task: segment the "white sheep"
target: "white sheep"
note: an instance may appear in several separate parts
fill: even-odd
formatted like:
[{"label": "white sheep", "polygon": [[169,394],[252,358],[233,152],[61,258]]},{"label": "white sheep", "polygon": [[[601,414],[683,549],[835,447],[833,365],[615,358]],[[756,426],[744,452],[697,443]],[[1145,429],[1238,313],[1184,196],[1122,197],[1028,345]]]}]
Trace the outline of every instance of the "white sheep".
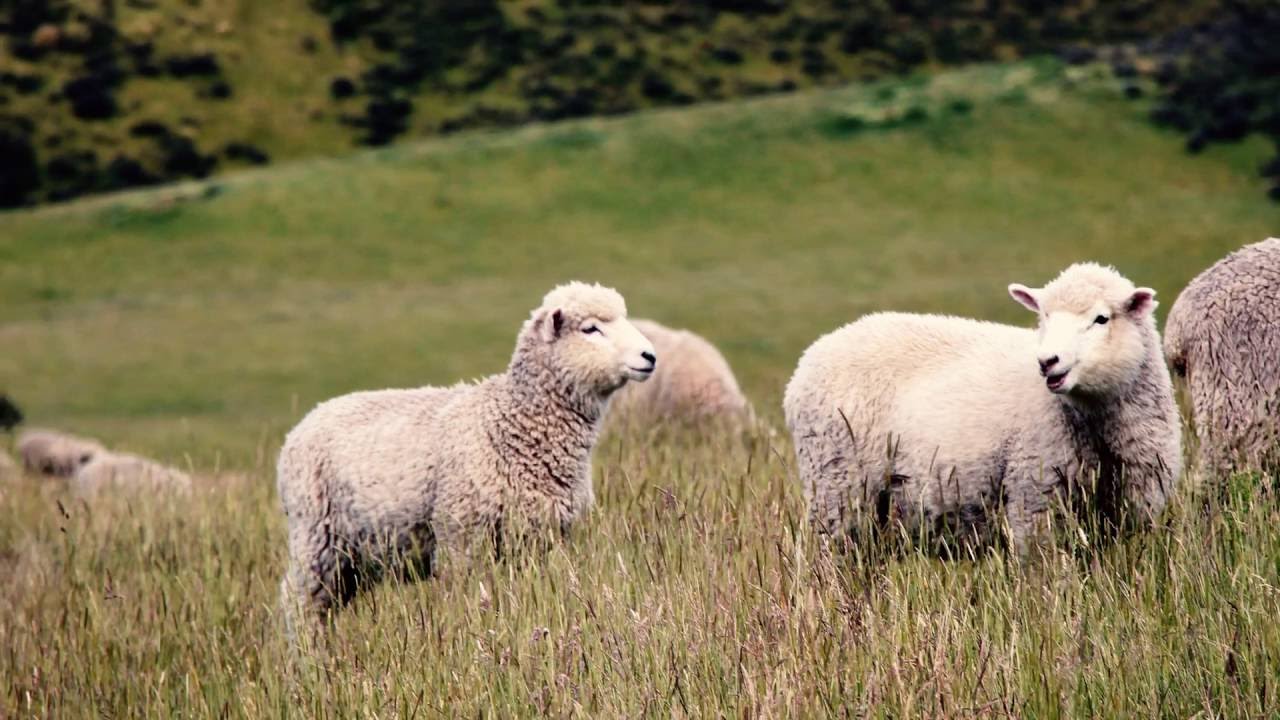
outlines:
[{"label": "white sheep", "polygon": [[1174,303],[1166,321],[1164,344],[1166,355],[1178,375],[1185,377],[1199,446],[1198,463],[1201,471],[1217,475],[1237,469],[1260,469],[1280,459],[1280,238],[1271,238],[1233,252],[1194,278]]},{"label": "white sheep", "polygon": [[609,397],[630,380],[645,381],[657,365],[653,347],[628,321],[624,299],[613,289],[575,282],[552,289],[520,330],[508,370],[473,384],[354,393],[321,403],[287,435],[278,462],[278,489],[288,525],[289,565],[281,587],[287,618],[300,608],[321,616],[351,600],[360,581],[375,580],[383,569],[412,567],[428,573],[436,546],[455,547],[483,537],[500,540],[516,528],[531,532],[545,527],[564,533],[593,504],[590,457]]},{"label": "white sheep", "polygon": [[80,467],[71,478],[71,486],[76,493],[87,495],[108,488],[118,488],[148,490],[170,490],[185,491],[190,489],[192,484],[190,476],[180,470],[162,465],[152,460],[128,453],[98,452],[91,460]]},{"label": "white sheep", "polygon": [[97,441],[51,430],[28,430],[18,436],[17,449],[25,467],[29,472],[62,478],[69,478],[98,454],[105,452],[105,448]]},{"label": "white sheep", "polygon": [[619,391],[610,403],[608,425],[647,425],[659,420],[675,420],[694,422],[722,420],[732,423],[745,421],[751,417],[751,409],[725,357],[706,339],[690,331],[673,329],[651,320],[636,319],[631,322],[651,342],[663,361],[647,383],[628,386]]},{"label": "white sheep", "polygon": [[859,521],[898,521],[911,530],[932,529],[966,543],[993,541],[1004,528],[1018,553],[1025,554],[1059,499],[1077,504],[1087,488],[1089,500],[1077,509],[1091,509],[1109,523],[1125,517],[1148,523],[1161,512],[1180,477],[1181,445],[1179,418],[1153,317],[1154,291],[1136,286],[1112,269],[1087,262],[1071,266],[1041,290],[1011,284],[1010,295],[1039,316],[1039,331],[954,317],[889,313],[868,315],[819,339],[804,354],[785,392],[784,409],[793,437],[812,524],[826,542],[854,532]]}]

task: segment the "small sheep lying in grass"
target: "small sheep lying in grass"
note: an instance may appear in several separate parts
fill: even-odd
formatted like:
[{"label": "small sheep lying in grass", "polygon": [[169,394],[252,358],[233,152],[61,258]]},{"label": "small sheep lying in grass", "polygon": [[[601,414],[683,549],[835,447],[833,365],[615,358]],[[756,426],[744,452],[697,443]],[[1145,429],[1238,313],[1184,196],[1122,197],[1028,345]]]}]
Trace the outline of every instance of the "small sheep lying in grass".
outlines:
[{"label": "small sheep lying in grass", "polygon": [[191,479],[186,473],[139,456],[127,453],[101,452],[77,470],[71,479],[71,487],[80,494],[91,494],[111,487],[120,488],[187,491],[192,487]]},{"label": "small sheep lying in grass", "polygon": [[1079,503],[1082,489],[1092,487],[1083,508],[1112,523],[1124,517],[1148,523],[1162,511],[1179,478],[1182,457],[1179,418],[1152,313],[1155,291],[1135,286],[1110,268],[1078,263],[1040,290],[1011,284],[1010,295],[1039,316],[1039,331],[953,317],[888,313],[869,315],[821,338],[805,352],[786,390],[784,403],[814,528],[828,539],[853,533],[861,519],[883,524],[892,520],[914,530],[928,528],[952,534],[963,544],[991,542],[1004,524],[1017,551],[1023,554],[1059,500]]},{"label": "small sheep lying in grass", "polygon": [[320,404],[289,433],[279,456],[278,487],[289,530],[289,561],[281,592],[287,618],[300,607],[321,615],[352,600],[361,580],[374,580],[382,569],[404,570],[406,560],[428,573],[436,545],[454,547],[476,538],[500,539],[513,528],[567,530],[594,503],[589,459],[609,397],[631,380],[644,381],[655,370],[654,346],[628,322],[624,299],[612,289],[574,282],[552,290],[520,330],[508,370],[474,384],[354,393]]},{"label": "small sheep lying in grass", "polygon": [[188,490],[191,486],[191,479],[186,473],[132,454],[111,452],[95,440],[49,430],[33,430],[21,434],[18,443],[18,449],[29,472],[68,480],[71,487],[78,493],[92,493],[107,487],[124,488]]},{"label": "small sheep lying in grass", "polygon": [[28,472],[62,478],[69,478],[98,454],[106,452],[105,448],[96,441],[50,430],[30,430],[21,434],[18,439],[17,448],[24,465]]},{"label": "small sheep lying in grass", "polygon": [[707,339],[687,330],[674,330],[651,320],[635,319],[632,324],[652,343],[663,361],[648,382],[623,388],[611,402],[608,417],[608,424],[636,424],[647,425],[657,420],[672,419],[693,422],[716,421],[741,422],[751,417],[750,404],[744,396],[728,363],[720,352]]},{"label": "small sheep lying in grass", "polygon": [[1176,373],[1186,379],[1199,446],[1198,460],[1201,471],[1211,475],[1222,475],[1236,469],[1259,469],[1280,460],[1280,238],[1271,238],[1233,252],[1196,277],[1175,301],[1166,322],[1164,348]]}]

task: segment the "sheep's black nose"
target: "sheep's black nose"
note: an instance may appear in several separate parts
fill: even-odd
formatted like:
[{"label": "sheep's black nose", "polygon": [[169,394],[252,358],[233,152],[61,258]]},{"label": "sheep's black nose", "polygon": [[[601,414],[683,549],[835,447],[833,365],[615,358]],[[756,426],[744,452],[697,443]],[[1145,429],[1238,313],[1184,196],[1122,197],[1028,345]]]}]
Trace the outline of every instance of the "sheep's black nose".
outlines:
[{"label": "sheep's black nose", "polygon": [[656,357],[653,353],[646,351],[641,352],[641,357],[649,362],[651,365],[656,366]]},{"label": "sheep's black nose", "polygon": [[1038,360],[1040,369],[1042,374],[1047,374],[1049,371],[1059,360],[1058,356],[1055,355],[1049,358]]}]

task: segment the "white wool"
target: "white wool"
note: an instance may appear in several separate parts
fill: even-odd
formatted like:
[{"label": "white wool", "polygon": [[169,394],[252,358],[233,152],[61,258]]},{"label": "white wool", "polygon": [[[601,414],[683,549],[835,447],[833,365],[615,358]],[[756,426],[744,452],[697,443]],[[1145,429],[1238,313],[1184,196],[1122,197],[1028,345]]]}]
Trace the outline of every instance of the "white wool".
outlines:
[{"label": "white wool", "polygon": [[133,454],[126,453],[100,452],[87,463],[78,469],[71,479],[71,486],[75,492],[84,495],[91,495],[107,489],[160,490],[170,490],[185,491],[190,489],[192,484],[190,476],[181,471]]},{"label": "white wool", "polygon": [[[942,526],[964,538],[988,541],[1005,525],[1021,552],[1059,498],[1096,477],[1097,485],[1090,508],[1113,519],[1122,514],[1147,523],[1161,512],[1180,475],[1181,457],[1179,421],[1151,312],[1153,291],[1135,286],[1111,269],[1085,263],[1073,266],[1044,288],[1009,287],[1014,298],[1037,311],[1039,331],[954,317],[889,313],[866,316],[819,339],[805,352],[785,392],[784,409],[794,440],[812,523],[825,537],[842,536],[854,530],[860,518],[902,523],[911,528]],[[1040,363],[1051,360],[1051,368],[1043,378]]]},{"label": "white wool", "polygon": [[619,391],[611,402],[608,417],[609,426],[636,424],[644,426],[663,420],[672,420],[696,423],[719,420],[738,422],[750,419],[751,409],[726,359],[708,340],[688,330],[670,328],[651,320],[637,319],[632,323],[652,342],[661,360],[648,383],[629,385]]},{"label": "white wool", "polygon": [[369,582],[388,569],[404,570],[406,562],[429,573],[436,545],[459,546],[479,537],[501,539],[514,528],[567,530],[593,503],[589,458],[609,396],[629,381],[646,379],[655,365],[652,345],[629,323],[624,301],[616,291],[596,285],[571,283],[552,290],[521,328],[508,370],[473,384],[354,393],[320,404],[286,437],[278,465],[278,486],[289,529],[289,567],[281,588],[288,613],[298,607],[322,614],[351,600],[359,582]]},{"label": "white wool", "polygon": [[1196,277],[1179,296],[1168,315],[1165,336],[1165,351],[1173,367],[1186,381],[1198,443],[1198,463],[1202,471],[1221,482],[1231,470],[1261,470],[1280,460],[1280,238],[1271,238],[1233,252]]},{"label": "white wool", "polygon": [[70,478],[84,465],[91,461],[97,454],[105,452],[104,447],[97,441],[57,431],[31,429],[19,435],[16,448],[28,472],[55,477]]}]

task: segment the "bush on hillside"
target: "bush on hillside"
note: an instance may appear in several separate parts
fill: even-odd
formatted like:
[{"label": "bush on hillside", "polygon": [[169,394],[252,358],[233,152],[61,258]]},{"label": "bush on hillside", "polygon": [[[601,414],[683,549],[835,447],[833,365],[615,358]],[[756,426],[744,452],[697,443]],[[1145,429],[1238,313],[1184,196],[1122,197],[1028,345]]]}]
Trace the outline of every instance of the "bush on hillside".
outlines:
[{"label": "bush on hillside", "polygon": [[1163,98],[1152,113],[1153,120],[1186,133],[1188,150],[1198,152],[1210,143],[1237,141],[1253,133],[1262,133],[1273,140],[1276,155],[1260,167],[1261,174],[1274,182],[1271,197],[1280,199],[1280,21],[1280,5],[1271,0],[1231,0],[1228,4],[1229,12],[1216,22],[1178,31],[1153,44],[1159,63],[1155,78],[1163,85]]}]

